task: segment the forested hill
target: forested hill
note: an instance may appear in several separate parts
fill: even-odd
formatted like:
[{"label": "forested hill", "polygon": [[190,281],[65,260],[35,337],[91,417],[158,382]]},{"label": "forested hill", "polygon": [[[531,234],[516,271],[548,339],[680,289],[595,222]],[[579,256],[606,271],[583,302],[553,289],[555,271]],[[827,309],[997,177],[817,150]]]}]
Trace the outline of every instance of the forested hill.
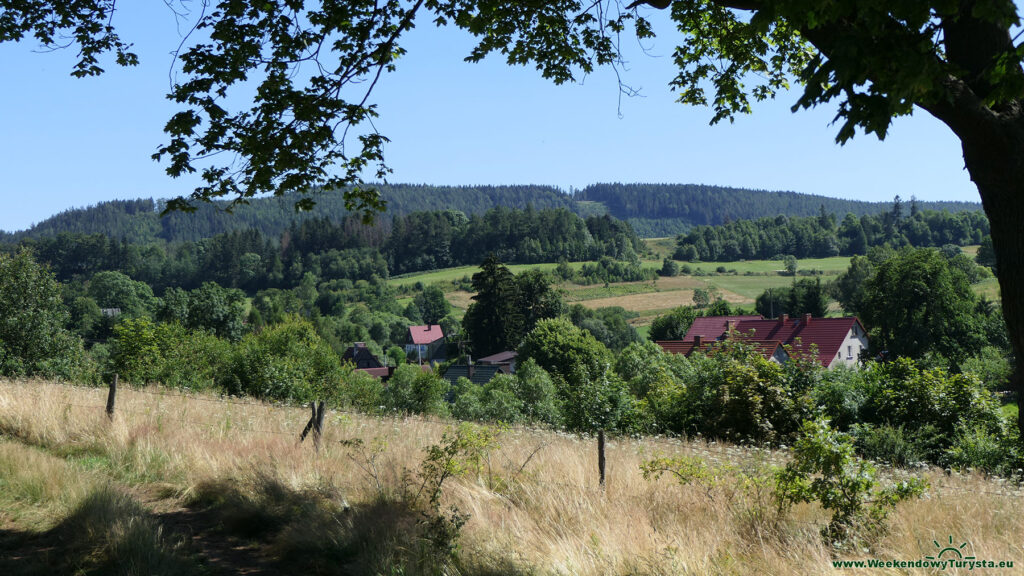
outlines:
[{"label": "forested hill", "polygon": [[[312,211],[297,214],[294,209],[294,200],[291,196],[255,199],[249,205],[237,206],[230,215],[214,205],[203,205],[193,214],[176,213],[160,218],[161,202],[150,199],[109,201],[86,208],[68,210],[35,225],[27,230],[11,234],[0,233],[0,240],[54,236],[62,232],[89,234],[100,233],[116,239],[123,238],[130,242],[141,242],[160,238],[170,241],[194,241],[237,229],[254,229],[268,237],[278,237],[293,222],[325,217],[338,221],[347,213],[341,191],[329,191],[313,195],[316,205]],[[486,186],[464,187],[395,184],[376,186],[388,203],[386,217],[402,216],[413,212],[449,209],[461,211],[468,215],[481,214],[497,206],[522,209],[531,204],[535,209],[556,208],[572,209],[572,198],[554,187],[529,185],[515,186]]]},{"label": "forested hill", "polygon": [[[842,219],[848,212],[858,216],[883,212],[891,208],[892,202],[866,202],[791,192],[777,192],[723,187],[698,184],[612,184],[592,184],[574,194],[574,200],[602,203],[611,216],[628,221],[639,235],[645,237],[674,235],[699,225],[717,225],[731,221],[752,219],[783,214],[790,217],[817,216],[822,208]],[[947,210],[951,212],[982,209],[979,202],[931,202],[917,201],[917,207],[923,210]],[[911,198],[903,198],[906,203]]]},{"label": "forested hill", "polygon": [[[848,212],[858,216],[881,213],[890,209],[892,202],[865,202],[790,192],[775,192],[693,184],[592,184],[571,196],[551,186],[481,186],[465,187],[397,184],[376,186],[388,202],[387,219],[421,211],[454,209],[472,217],[498,206],[519,209],[532,205],[536,209],[567,208],[585,216],[606,213],[630,223],[640,237],[669,236],[687,232],[693,227],[783,214],[789,217],[817,216],[822,208],[842,219]],[[99,233],[131,242],[143,242],[159,239],[171,241],[195,241],[238,229],[255,229],[267,237],[278,237],[292,222],[325,217],[338,222],[347,213],[341,191],[331,191],[313,195],[317,204],[312,211],[296,214],[292,197],[263,198],[235,208],[230,215],[214,205],[203,205],[193,214],[176,213],[160,218],[161,202],[150,199],[109,201],[89,207],[62,212],[26,230],[12,234],[0,233],[0,241],[54,236],[62,232],[89,234]],[[967,202],[917,202],[918,209],[956,212],[981,209],[980,204]]]}]

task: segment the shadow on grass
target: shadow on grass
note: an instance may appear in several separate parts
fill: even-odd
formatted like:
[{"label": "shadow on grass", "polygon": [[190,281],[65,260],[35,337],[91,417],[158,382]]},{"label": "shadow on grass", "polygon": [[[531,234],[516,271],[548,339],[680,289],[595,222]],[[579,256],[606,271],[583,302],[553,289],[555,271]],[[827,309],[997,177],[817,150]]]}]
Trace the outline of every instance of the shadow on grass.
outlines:
[{"label": "shadow on grass", "polygon": [[186,507],[155,514],[128,495],[106,487],[89,494],[67,517],[45,533],[0,529],[0,576],[105,575],[131,575],[240,574],[270,576],[285,574],[428,575],[454,573],[470,576],[513,575],[526,573],[509,559],[451,557],[424,537],[422,512],[401,501],[384,499],[351,507],[331,487],[296,491],[273,479],[260,476],[245,482],[223,480],[197,485],[186,498]]},{"label": "shadow on grass", "polygon": [[284,573],[402,575],[455,573],[478,576],[524,574],[523,570],[504,558],[481,563],[478,558],[468,563],[462,557],[451,558],[424,538],[422,526],[423,513],[401,500],[382,498],[374,502],[350,506],[332,487],[304,490],[294,490],[267,476],[257,476],[250,482],[241,482],[221,480],[198,485],[190,496],[188,506],[216,518],[217,530],[234,538],[247,539],[262,553],[273,559],[276,567]]},{"label": "shadow on grass", "polygon": [[105,488],[89,494],[65,519],[51,529],[41,533],[0,530],[0,573],[8,576],[70,574],[140,574],[163,575],[196,574],[202,569],[183,553],[181,542],[165,535],[160,525],[133,499],[122,493]]}]

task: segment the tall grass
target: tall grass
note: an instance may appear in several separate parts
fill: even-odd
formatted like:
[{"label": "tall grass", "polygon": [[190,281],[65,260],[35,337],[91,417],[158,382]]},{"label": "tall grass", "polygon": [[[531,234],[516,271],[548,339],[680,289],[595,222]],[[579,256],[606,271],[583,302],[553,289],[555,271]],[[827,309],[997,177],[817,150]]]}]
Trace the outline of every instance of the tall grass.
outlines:
[{"label": "tall grass", "polygon": [[[0,445],[0,478],[18,477],[9,471],[21,462],[44,471],[18,480],[20,498],[60,503],[63,489],[46,467],[73,466],[121,490],[150,494],[141,500],[148,507],[184,506],[214,514],[223,531],[260,542],[268,554],[291,569],[307,568],[322,573],[430,573],[419,552],[421,512],[409,505],[426,446],[438,443],[449,424],[416,418],[382,418],[330,412],[320,452],[296,441],[309,413],[300,408],[245,402],[227,403],[208,396],[161,396],[159,389],[119,391],[117,416],[112,424],[102,415],[105,391],[39,382],[0,382],[0,433],[18,440]],[[513,428],[503,431],[478,473],[457,477],[443,487],[442,510],[454,506],[471,517],[462,531],[457,559],[445,570],[466,574],[835,574],[831,561],[837,552],[818,535],[829,516],[814,505],[802,505],[780,518],[757,495],[734,489],[734,478],[720,478],[712,488],[643,479],[639,464],[656,456],[688,455],[761,472],[785,461],[784,453],[697,440],[621,439],[608,442],[608,487],[598,488],[595,441],[548,431]],[[917,559],[933,553],[933,541],[953,537],[969,542],[976,557],[1024,561],[1022,495],[1004,483],[974,475],[945,475],[941,470],[923,470],[933,487],[925,499],[900,506],[892,517],[892,529],[871,551],[844,550],[841,557]],[[78,497],[69,492],[67,504],[55,505],[52,516],[66,519]],[[26,513],[7,519],[22,529],[39,525]]]}]

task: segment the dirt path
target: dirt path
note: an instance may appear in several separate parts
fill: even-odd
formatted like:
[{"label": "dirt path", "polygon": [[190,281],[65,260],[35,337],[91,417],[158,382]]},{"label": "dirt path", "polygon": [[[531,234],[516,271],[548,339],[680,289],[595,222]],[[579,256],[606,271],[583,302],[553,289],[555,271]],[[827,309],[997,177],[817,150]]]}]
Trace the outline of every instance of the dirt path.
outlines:
[{"label": "dirt path", "polygon": [[132,492],[133,496],[154,515],[163,528],[164,534],[172,540],[184,542],[186,552],[213,574],[229,574],[271,576],[284,575],[261,548],[258,542],[249,541],[226,534],[222,529],[219,517],[211,511],[194,509],[182,506],[176,497],[161,497],[159,491],[144,487],[136,487]]}]

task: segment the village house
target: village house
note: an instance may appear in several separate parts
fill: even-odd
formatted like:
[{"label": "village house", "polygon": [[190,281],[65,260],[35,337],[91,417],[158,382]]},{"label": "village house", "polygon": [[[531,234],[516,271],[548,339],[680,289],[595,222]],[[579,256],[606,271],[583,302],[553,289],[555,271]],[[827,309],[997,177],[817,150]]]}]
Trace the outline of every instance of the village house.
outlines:
[{"label": "village house", "polygon": [[862,352],[868,349],[868,338],[864,327],[856,317],[824,318],[814,318],[809,314],[796,318],[783,315],[776,319],[766,319],[761,316],[725,316],[696,318],[682,341],[665,341],[657,343],[666,351],[688,355],[695,350],[708,350],[727,338],[734,337],[752,345],[766,358],[779,363],[785,363],[791,356],[808,357],[814,355],[823,367],[830,368],[841,366],[857,367]]},{"label": "village house", "polygon": [[364,342],[355,342],[353,346],[348,348],[342,356],[342,361],[352,363],[357,370],[385,380],[391,375],[392,369],[382,364],[376,356],[369,350]]},{"label": "village house", "polygon": [[444,361],[446,357],[445,337],[440,325],[415,325],[408,328],[405,350],[409,362],[419,363]]},{"label": "village house", "polygon": [[516,362],[518,354],[516,351],[505,351],[480,358],[476,361],[480,364],[500,366],[504,368],[504,372],[510,374],[515,373]]},{"label": "village house", "polygon": [[465,364],[463,365],[455,365],[449,366],[442,377],[452,385],[455,385],[460,377],[467,378],[475,384],[482,386],[491,380],[498,374],[510,374],[508,366],[493,364]]}]

